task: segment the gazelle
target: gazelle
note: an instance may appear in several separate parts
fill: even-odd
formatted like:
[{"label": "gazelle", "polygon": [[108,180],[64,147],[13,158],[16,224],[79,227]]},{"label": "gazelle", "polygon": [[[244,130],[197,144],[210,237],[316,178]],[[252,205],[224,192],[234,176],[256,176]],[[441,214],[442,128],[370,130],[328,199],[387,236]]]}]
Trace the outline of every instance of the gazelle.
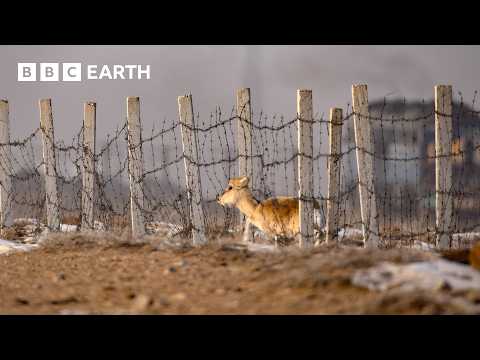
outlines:
[{"label": "gazelle", "polygon": [[[254,225],[266,234],[275,238],[275,243],[277,243],[277,239],[282,237],[291,238],[295,237],[299,232],[299,203],[298,198],[282,196],[270,198],[263,201],[259,202],[254,198],[248,186],[249,182],[249,178],[247,176],[230,179],[226,190],[220,195],[217,198],[218,203],[223,206],[238,208],[240,212],[246,216],[248,222]],[[318,210],[320,207],[317,201],[314,200],[314,208]]]}]

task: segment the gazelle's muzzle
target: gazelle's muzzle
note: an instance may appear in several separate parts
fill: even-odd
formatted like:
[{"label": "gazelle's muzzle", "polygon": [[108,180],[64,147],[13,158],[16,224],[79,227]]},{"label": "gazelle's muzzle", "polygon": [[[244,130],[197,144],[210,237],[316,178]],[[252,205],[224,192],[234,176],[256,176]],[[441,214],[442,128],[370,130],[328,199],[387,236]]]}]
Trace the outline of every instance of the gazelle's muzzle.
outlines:
[{"label": "gazelle's muzzle", "polygon": [[222,206],[229,208],[234,206],[227,201],[226,203],[224,198],[225,192],[224,193],[218,194],[216,198],[216,202]]}]

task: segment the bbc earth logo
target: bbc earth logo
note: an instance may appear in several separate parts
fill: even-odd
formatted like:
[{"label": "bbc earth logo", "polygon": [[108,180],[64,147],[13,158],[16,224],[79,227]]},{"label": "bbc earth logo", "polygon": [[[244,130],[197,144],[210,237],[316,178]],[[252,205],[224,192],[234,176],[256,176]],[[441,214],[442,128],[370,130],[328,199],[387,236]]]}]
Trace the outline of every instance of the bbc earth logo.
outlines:
[{"label": "bbc earth logo", "polygon": [[81,82],[84,78],[82,75],[82,69],[86,69],[86,80],[150,80],[150,65],[82,65],[82,63],[17,63],[17,78],[18,82],[60,82]]}]

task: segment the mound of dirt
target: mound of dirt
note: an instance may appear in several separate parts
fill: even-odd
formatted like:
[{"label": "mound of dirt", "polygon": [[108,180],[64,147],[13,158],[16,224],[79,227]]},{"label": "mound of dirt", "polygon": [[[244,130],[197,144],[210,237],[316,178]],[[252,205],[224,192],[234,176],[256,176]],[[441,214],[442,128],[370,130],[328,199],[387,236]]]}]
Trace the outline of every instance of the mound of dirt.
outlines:
[{"label": "mound of dirt", "polygon": [[473,292],[462,294],[454,299],[449,296],[448,289],[440,289],[436,292],[399,294],[391,291],[377,292],[354,286],[351,281],[353,274],[360,269],[366,269],[384,262],[399,264],[438,259],[441,255],[412,249],[375,250],[330,246],[322,246],[309,251],[302,251],[296,248],[271,251],[263,247],[258,251],[240,244],[235,238],[218,239],[206,247],[192,248],[186,241],[168,242],[164,239],[151,237],[138,241],[106,234],[72,234],[52,235],[43,240],[40,248],[29,252],[12,253],[0,257],[0,313],[5,314],[246,314],[431,314],[471,313],[471,308],[462,305],[462,301],[480,302],[480,294]]}]

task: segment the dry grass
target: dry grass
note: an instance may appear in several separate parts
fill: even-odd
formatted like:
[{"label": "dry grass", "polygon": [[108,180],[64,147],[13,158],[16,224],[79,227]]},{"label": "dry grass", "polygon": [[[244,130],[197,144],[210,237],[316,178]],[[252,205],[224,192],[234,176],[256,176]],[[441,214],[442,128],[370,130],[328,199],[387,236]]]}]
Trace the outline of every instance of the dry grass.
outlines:
[{"label": "dry grass", "polygon": [[122,235],[118,235],[110,232],[73,232],[71,233],[49,233],[42,236],[39,240],[38,244],[45,248],[60,248],[95,247],[111,247],[132,245],[135,243],[134,239],[130,237],[126,234]]},{"label": "dry grass", "polygon": [[39,225],[33,223],[27,219],[17,219],[13,225],[9,227],[5,227],[1,229],[1,237],[6,240],[18,240],[26,237],[33,236],[40,234],[42,229]]},{"label": "dry grass", "polygon": [[128,230],[121,233],[92,231],[65,233],[51,233],[43,235],[39,240],[38,244],[44,248],[63,248],[67,249],[80,248],[93,248],[95,247],[104,248],[133,247],[150,246],[154,249],[181,248],[189,247],[190,242],[188,238],[176,237],[174,239],[159,235],[149,235],[142,237],[132,237]]},{"label": "dry grass", "polygon": [[18,235],[17,230],[15,227],[4,227],[1,231],[0,233],[1,237],[2,238],[6,240],[13,240],[18,239]]}]

